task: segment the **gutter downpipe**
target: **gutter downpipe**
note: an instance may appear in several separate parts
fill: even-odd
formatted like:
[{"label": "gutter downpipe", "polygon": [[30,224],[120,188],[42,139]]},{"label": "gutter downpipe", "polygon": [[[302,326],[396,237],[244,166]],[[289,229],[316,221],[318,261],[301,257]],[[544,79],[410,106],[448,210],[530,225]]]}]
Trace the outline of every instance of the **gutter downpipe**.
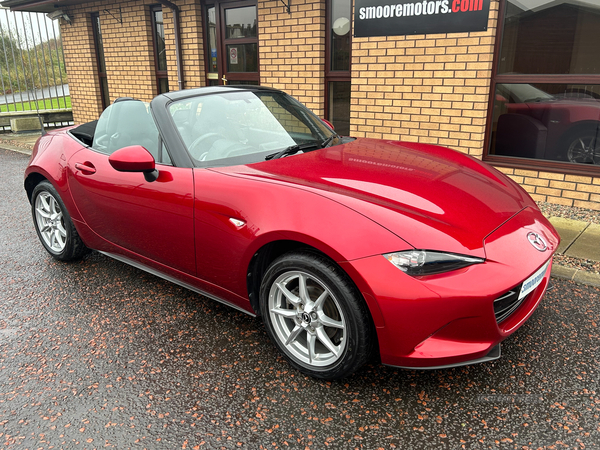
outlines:
[{"label": "gutter downpipe", "polygon": [[178,86],[179,90],[183,90],[183,70],[181,53],[180,38],[180,8],[168,0],[158,0],[158,2],[167,7],[171,9],[173,13],[174,31],[175,36],[176,58],[178,81]]}]

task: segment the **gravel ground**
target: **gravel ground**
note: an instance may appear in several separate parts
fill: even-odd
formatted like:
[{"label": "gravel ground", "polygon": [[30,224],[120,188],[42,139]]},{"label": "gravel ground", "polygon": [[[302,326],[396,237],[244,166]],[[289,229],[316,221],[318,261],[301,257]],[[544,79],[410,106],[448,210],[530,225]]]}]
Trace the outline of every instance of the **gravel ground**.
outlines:
[{"label": "gravel ground", "polygon": [[537,202],[543,214],[547,217],[551,217],[553,216],[599,224],[600,224],[600,211],[599,211],[571,206],[560,205],[544,202]]},{"label": "gravel ground", "polygon": [[[545,202],[538,202],[538,206],[546,217],[559,217],[587,222],[590,223],[600,224],[600,211],[575,207],[553,204]],[[564,255],[554,255],[554,264],[562,266],[586,271],[592,273],[600,274],[600,262],[591,260],[574,258]]]}]

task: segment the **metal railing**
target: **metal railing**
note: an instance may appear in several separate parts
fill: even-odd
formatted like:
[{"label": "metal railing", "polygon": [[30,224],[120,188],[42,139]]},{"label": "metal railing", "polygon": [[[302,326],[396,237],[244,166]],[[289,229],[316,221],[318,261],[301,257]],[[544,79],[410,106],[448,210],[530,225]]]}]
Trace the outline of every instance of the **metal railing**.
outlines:
[{"label": "metal railing", "polygon": [[[52,21],[43,13],[12,11],[0,6],[0,115],[4,120],[0,120],[0,129],[5,131],[10,128],[7,117],[19,116],[51,110],[71,111],[67,76],[58,21]],[[66,125],[70,122],[48,123],[51,126]]]}]

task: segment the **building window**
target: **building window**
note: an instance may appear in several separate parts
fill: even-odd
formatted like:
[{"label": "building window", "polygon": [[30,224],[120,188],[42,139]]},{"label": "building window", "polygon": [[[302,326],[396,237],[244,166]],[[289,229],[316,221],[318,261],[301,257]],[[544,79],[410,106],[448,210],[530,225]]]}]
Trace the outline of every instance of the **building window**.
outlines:
[{"label": "building window", "polygon": [[327,16],[326,77],[326,117],[334,126],[337,132],[342,135],[350,135],[350,107],[351,85],[350,65],[351,49],[351,0],[329,0],[327,4],[328,8]]},{"label": "building window", "polygon": [[492,81],[491,104],[486,160],[516,166],[595,174],[600,173],[600,45],[600,5],[591,3],[571,3],[546,0],[506,0],[503,7],[501,35],[498,40],[499,48],[495,63],[495,74]]},{"label": "building window", "polygon": [[216,0],[214,5],[206,5],[204,14],[206,38],[206,61],[207,85],[227,84],[232,85],[259,85],[258,30],[258,8],[255,0],[239,1],[222,1]]},{"label": "building window", "polygon": [[94,34],[94,39],[96,55],[98,75],[101,91],[102,108],[105,109],[110,103],[110,99],[107,79],[102,34],[101,30],[99,13],[92,13],[91,17]]},{"label": "building window", "polygon": [[207,43],[206,48],[208,53],[207,58],[207,73],[208,85],[219,85],[218,66],[218,52],[216,18],[216,9],[214,5],[212,6],[208,6],[206,10],[207,18],[206,22]]},{"label": "building window", "polygon": [[152,18],[153,38],[155,61],[155,66],[157,85],[157,90],[158,94],[169,92],[168,74],[165,41],[162,6],[153,6],[151,9]]}]

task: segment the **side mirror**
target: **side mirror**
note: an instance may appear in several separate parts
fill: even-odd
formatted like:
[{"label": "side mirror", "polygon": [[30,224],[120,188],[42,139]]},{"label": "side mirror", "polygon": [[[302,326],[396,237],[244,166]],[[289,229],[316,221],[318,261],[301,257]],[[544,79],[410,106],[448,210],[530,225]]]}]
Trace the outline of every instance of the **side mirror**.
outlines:
[{"label": "side mirror", "polygon": [[335,130],[335,129],[332,123],[325,119],[321,119],[331,130]]},{"label": "side mirror", "polygon": [[143,147],[139,145],[134,145],[132,146],[124,147],[117,150],[109,156],[109,164],[116,170],[122,172],[140,172],[144,174],[146,181],[150,182],[155,181],[158,177],[158,172],[155,168],[155,161],[153,156]]}]

